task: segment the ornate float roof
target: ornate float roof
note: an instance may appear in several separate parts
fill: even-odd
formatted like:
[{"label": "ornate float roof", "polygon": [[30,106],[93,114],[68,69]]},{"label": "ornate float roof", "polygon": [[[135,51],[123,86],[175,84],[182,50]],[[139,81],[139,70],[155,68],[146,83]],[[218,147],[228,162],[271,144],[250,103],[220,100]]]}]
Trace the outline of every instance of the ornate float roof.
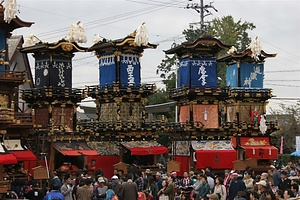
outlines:
[{"label": "ornate float roof", "polygon": [[140,53],[143,52],[144,49],[149,48],[153,49],[157,48],[158,45],[149,43],[146,45],[139,46],[134,42],[136,33],[134,32],[128,35],[124,38],[114,40],[110,40],[104,39],[101,41],[100,41],[89,48],[88,47],[88,51],[96,51],[97,54],[101,54],[109,52],[118,50],[123,51],[132,51]]},{"label": "ornate float roof", "polygon": [[183,58],[192,56],[203,57],[214,57],[222,50],[231,48],[230,47],[230,46],[224,44],[220,41],[218,39],[207,36],[206,37],[202,37],[193,42],[184,42],[180,45],[174,47],[168,50],[164,51],[167,54],[176,54],[179,58]]},{"label": "ornate float roof", "polygon": [[0,3],[0,24],[1,28],[3,28],[9,32],[11,32],[15,29],[25,27],[29,27],[33,24],[35,23],[33,22],[27,22],[23,21],[19,18],[16,15],[16,18],[12,19],[10,23],[6,23],[4,20],[4,8]]},{"label": "ornate float roof", "polygon": [[26,53],[40,53],[47,52],[51,51],[59,53],[67,53],[84,52],[88,49],[87,48],[79,46],[77,43],[73,42],[72,43],[63,39],[59,41],[52,43],[47,43],[40,42],[32,46],[24,47],[20,49],[21,52]]},{"label": "ornate float roof", "polygon": [[259,57],[258,55],[258,60],[252,57],[252,51],[249,49],[247,49],[242,52],[231,52],[231,53],[226,55],[219,58],[218,61],[223,62],[229,63],[238,62],[246,62],[250,63],[257,62],[262,62],[267,58],[276,57],[277,54],[269,54],[262,50],[261,51]]}]

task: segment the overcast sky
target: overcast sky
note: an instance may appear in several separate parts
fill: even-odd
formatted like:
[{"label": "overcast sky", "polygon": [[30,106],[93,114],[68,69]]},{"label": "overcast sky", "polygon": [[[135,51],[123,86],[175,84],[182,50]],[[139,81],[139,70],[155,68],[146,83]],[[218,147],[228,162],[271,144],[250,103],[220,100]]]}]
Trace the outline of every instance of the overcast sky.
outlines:
[{"label": "overcast sky", "polygon": [[[142,59],[142,83],[156,83],[158,87],[163,87],[161,80],[156,73],[157,67],[165,55],[163,51],[169,49],[173,42],[180,43],[184,41],[182,31],[189,27],[189,23],[199,22],[199,14],[194,10],[185,8],[188,3],[199,3],[200,0],[189,1],[184,0],[69,0],[17,0],[19,7],[18,15],[22,20],[35,22],[30,28],[15,29],[14,34],[27,36],[32,32],[44,42],[55,42],[67,35],[70,25],[81,21],[84,27],[88,38],[88,43],[79,45],[86,47],[91,47],[94,34],[98,34],[107,39],[119,39],[134,31],[141,23],[146,22],[150,43],[160,44],[157,49],[145,49]],[[250,34],[251,38],[259,37],[263,50],[268,53],[278,53],[277,57],[267,59],[265,65],[265,88],[273,88],[273,94],[278,97],[285,97],[300,98],[300,0],[283,0],[279,1],[259,0],[215,0],[212,5],[219,11],[210,10],[213,15],[206,17],[206,21],[216,17],[220,18],[224,16],[231,15],[235,19],[254,23],[257,27]],[[77,53],[73,59],[73,87],[82,88],[86,85],[98,85],[98,59],[89,53]],[[271,100],[269,107],[277,108],[278,103],[283,102],[290,105],[290,101]],[[204,0],[204,4],[209,4],[209,0]],[[35,68],[32,62],[31,68]]]}]

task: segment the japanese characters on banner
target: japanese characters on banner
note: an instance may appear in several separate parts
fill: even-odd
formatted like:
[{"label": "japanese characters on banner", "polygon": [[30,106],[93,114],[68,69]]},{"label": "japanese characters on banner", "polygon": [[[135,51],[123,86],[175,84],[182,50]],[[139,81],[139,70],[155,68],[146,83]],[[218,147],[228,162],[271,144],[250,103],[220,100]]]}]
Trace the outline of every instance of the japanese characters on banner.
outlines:
[{"label": "japanese characters on banner", "polygon": [[120,79],[121,85],[129,86],[130,87],[134,87],[139,86],[141,81],[140,72],[140,66],[139,55],[135,54],[121,54],[120,61]]},{"label": "japanese characters on banner", "polygon": [[99,62],[99,81],[100,85],[110,85],[116,82],[116,66],[115,55],[112,53],[108,54],[106,54],[100,57]]},{"label": "japanese characters on banner", "polygon": [[46,56],[42,56],[38,58],[36,58],[35,67],[35,84],[36,88],[41,88],[45,86],[51,86],[55,88],[60,88],[58,87],[67,88],[72,88],[72,65],[71,58],[62,57],[56,56],[58,57],[52,57],[52,61],[51,62],[50,57]]},{"label": "japanese characters on banner", "polygon": [[216,59],[214,58],[185,58],[187,59],[182,59],[179,64],[178,81],[178,87],[187,86],[204,88],[209,87],[213,88],[216,87],[217,79],[217,66]]},{"label": "japanese characters on banner", "polygon": [[[256,88],[263,88],[263,75],[264,69],[263,64],[251,63],[241,63],[240,66],[240,71],[238,71],[238,65],[236,64],[230,65],[232,66],[227,67],[226,76],[226,85],[232,87]],[[239,78],[240,76],[240,83],[238,82]]]}]

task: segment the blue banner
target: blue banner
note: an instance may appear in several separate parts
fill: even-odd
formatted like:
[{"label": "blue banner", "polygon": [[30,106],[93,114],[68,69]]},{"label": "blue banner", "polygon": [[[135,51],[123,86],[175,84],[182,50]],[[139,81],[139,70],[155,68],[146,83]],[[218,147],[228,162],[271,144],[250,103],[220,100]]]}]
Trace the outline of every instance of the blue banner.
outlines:
[{"label": "blue banner", "polygon": [[182,60],[181,59],[180,63],[178,75],[178,87],[183,87],[181,86],[187,85],[193,88],[198,87],[202,88],[206,88],[208,87],[212,88],[216,87],[217,81],[217,66],[216,59],[214,58],[187,58]]},{"label": "blue banner", "polygon": [[136,54],[122,54],[120,58],[120,81],[122,86],[139,87],[140,85],[141,80],[140,73],[140,65],[139,56]]},{"label": "blue banner", "polygon": [[190,69],[189,60],[190,60],[188,57],[187,59],[183,59],[179,62],[179,66],[177,82],[177,87],[188,86],[190,85]]},{"label": "blue banner", "polygon": [[100,85],[110,85],[116,82],[116,63],[115,59],[116,59],[114,54],[107,54],[102,56],[101,56],[99,60],[99,81]]},{"label": "blue banner", "polygon": [[228,66],[226,70],[226,86],[231,87],[238,87],[238,69],[237,64],[233,64],[233,65]]},{"label": "blue banner", "polygon": [[263,88],[263,77],[264,69],[263,64],[251,63],[241,63],[240,68],[241,87],[250,88]]}]

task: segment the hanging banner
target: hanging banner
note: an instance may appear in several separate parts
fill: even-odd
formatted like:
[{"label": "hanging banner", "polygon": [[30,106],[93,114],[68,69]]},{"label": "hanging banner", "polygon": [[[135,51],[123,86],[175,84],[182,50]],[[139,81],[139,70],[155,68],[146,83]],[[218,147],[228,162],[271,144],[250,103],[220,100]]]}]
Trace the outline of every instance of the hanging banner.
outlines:
[{"label": "hanging banner", "polygon": [[187,86],[187,85],[193,88],[197,87],[204,88],[210,87],[212,88],[216,87],[217,79],[217,66],[216,59],[214,58],[187,58],[182,60],[181,60],[179,64],[178,81],[178,87]]},{"label": "hanging banner", "polygon": [[238,69],[237,64],[233,64],[233,65],[228,66],[226,70],[226,86],[231,87],[238,87]]},{"label": "hanging banner", "polygon": [[42,56],[36,57],[35,62],[35,87],[37,88],[41,88],[45,86],[50,86],[50,63],[50,57],[46,55],[47,56]]},{"label": "hanging banner", "polygon": [[189,86],[190,84],[190,73],[189,58],[185,59],[182,59],[179,63],[179,68],[178,72],[177,85],[179,88],[185,86]]},{"label": "hanging banner", "polygon": [[240,72],[241,83],[241,87],[250,88],[263,88],[263,75],[264,69],[263,64],[249,63],[241,63]]},{"label": "hanging banner", "polygon": [[115,55],[112,53],[108,54],[106,54],[101,56],[99,59],[99,81],[100,85],[110,85],[116,82],[116,66]]},{"label": "hanging banner", "polygon": [[72,63],[71,58],[60,56],[53,56],[52,59],[52,66],[53,70],[52,75],[52,85],[53,87],[72,88]]},{"label": "hanging banner", "polygon": [[[5,51],[6,47],[6,42],[7,34],[6,36],[7,32],[6,34],[7,31],[3,29],[0,29],[0,50],[4,49]],[[0,65],[0,76],[1,76],[5,75],[5,65]],[[4,52],[3,54],[5,55],[1,56],[0,57],[1,58],[5,61],[6,61],[6,57]]]},{"label": "hanging banner", "polygon": [[[300,136],[296,136],[296,151],[300,151]],[[282,144],[282,146],[283,146],[283,145]]]},{"label": "hanging banner", "polygon": [[140,65],[139,56],[136,54],[123,54],[121,55],[120,66],[120,77],[121,85],[127,87],[125,86],[133,87],[137,87],[139,86],[141,81],[140,72]]}]

